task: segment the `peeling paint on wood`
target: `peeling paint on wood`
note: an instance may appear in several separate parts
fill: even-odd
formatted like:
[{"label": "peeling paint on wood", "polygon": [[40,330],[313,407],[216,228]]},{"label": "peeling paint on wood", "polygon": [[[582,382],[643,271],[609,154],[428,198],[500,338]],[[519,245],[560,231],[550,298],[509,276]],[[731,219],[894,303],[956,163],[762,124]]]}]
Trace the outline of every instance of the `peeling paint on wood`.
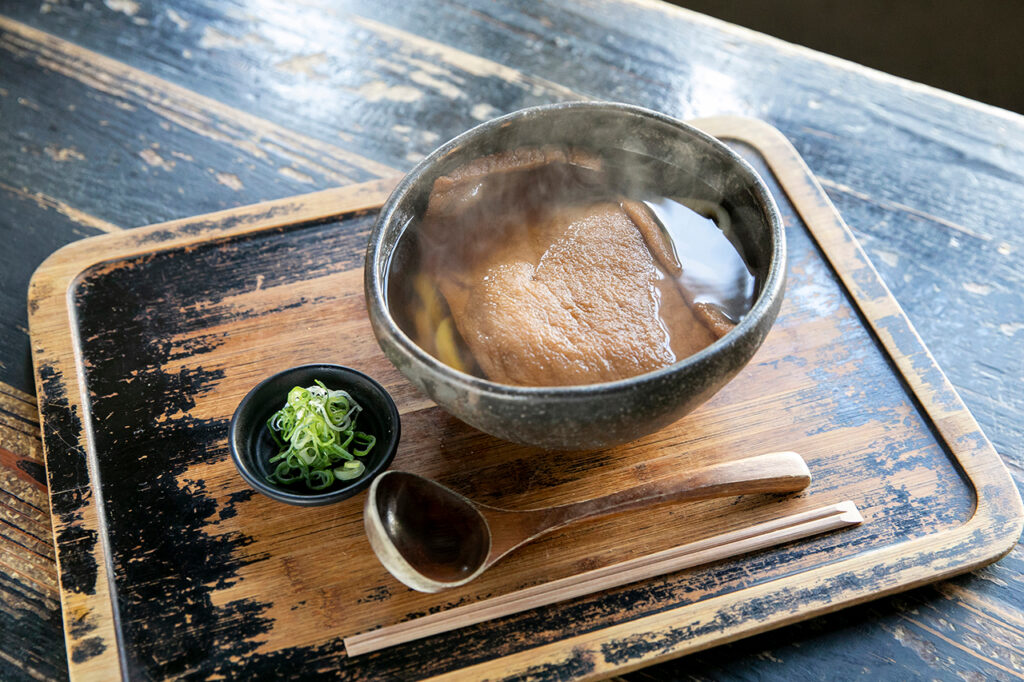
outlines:
[{"label": "peeling paint on wood", "polygon": [[[963,571],[1000,553],[1020,519],[995,457],[844,228],[775,133],[724,118],[697,122],[718,134],[753,140],[739,145],[771,185],[785,217],[791,252],[789,294],[773,331],[749,368],[706,405],[678,425],[614,451],[541,457],[519,446],[499,443],[445,416],[406,384],[375,346],[363,309],[360,265],[373,212],[238,231],[232,236],[185,237],[204,217],[167,227],[124,236],[125,257],[108,238],[100,262],[88,268],[88,242],[37,274],[39,291],[52,272],[68,272],[72,295],[47,302],[73,306],[75,329],[60,332],[79,339],[90,434],[91,497],[57,495],[58,551],[94,561],[98,529],[81,518],[102,497],[104,544],[117,603],[121,651],[130,672],[148,676],[264,674],[286,659],[298,671],[327,658],[332,671],[369,678],[448,673],[589,676],[670,657],[723,637],[752,632],[934,576]],[[772,501],[740,497],[635,513],[627,528],[620,519],[599,521],[543,539],[469,586],[435,596],[397,588],[369,552],[362,530],[358,497],[314,515],[252,495],[233,471],[223,438],[236,400],[273,368],[317,360],[337,361],[368,371],[392,391],[403,415],[404,439],[396,466],[415,470],[501,506],[526,507],[591,496],[626,483],[635,465],[649,478],[691,464],[797,442],[816,477],[808,493]],[[348,661],[339,638],[421,614],[700,538],[710,518],[720,530],[813,505],[855,498],[868,520],[862,527],[574,600]],[[81,439],[77,402],[63,406],[56,372],[43,363],[44,426],[52,413],[63,426],[63,442]],[[72,664],[111,666],[114,645],[89,632],[68,632]],[[84,594],[100,585],[103,568],[73,564],[61,587]],[[80,472],[75,453],[50,456],[51,479],[65,466]],[[472,465],[446,469],[444,452],[476,452]],[[39,337],[40,358],[69,354]],[[302,339],[276,339],[274,330],[303,328]],[[63,319],[39,305],[32,320]],[[284,540],[295,526],[305,528],[302,539]],[[971,482],[986,486],[984,498],[974,497]],[[768,165],[751,144],[768,147]],[[338,576],[323,565],[348,565]],[[906,374],[893,374],[893,359]]]},{"label": "peeling paint on wood", "polygon": [[[405,168],[437,144],[476,122],[525,105],[585,96],[633,102],[681,117],[718,114],[727,109],[768,120],[795,143],[943,368],[1020,481],[1024,438],[1024,357],[1019,353],[1024,245],[1014,217],[1024,212],[1024,129],[1020,118],[655,2],[506,3],[475,0],[458,3],[377,2],[352,5],[358,16],[392,30],[390,37],[354,23],[348,9],[318,0],[262,2],[259,15],[222,2],[139,2],[134,16],[94,3],[7,3],[2,13],[16,21],[210,99],[388,166]],[[228,139],[215,140],[158,114],[139,96],[122,99],[49,68],[43,55],[6,42],[0,82],[2,224],[12,248],[0,250],[0,308],[9,322],[0,328],[0,380],[28,395],[33,392],[24,296],[31,272],[50,252],[80,237],[332,186],[329,176],[304,169],[314,184],[280,174],[294,159],[265,162]],[[867,679],[996,678],[1007,675],[990,661],[1019,670],[1024,628],[1020,621],[1022,558],[1019,548],[988,570],[704,652],[626,679],[815,679],[836,674]],[[58,611],[28,588],[4,583],[4,603],[19,605],[1,625],[0,677],[8,680],[64,677]],[[22,418],[0,412],[0,447],[16,455],[1,488],[46,509],[40,444]],[[366,101],[353,94],[360,84],[376,80],[418,88],[425,96],[413,102]],[[275,65],[322,51],[327,58],[316,81]],[[162,159],[178,162],[172,173],[144,167],[136,153],[158,141]],[[930,645],[928,662],[894,638],[897,625]],[[209,51],[199,46],[207,25],[238,41]],[[459,86],[465,97],[423,86],[411,78],[417,72]],[[217,182],[216,173],[233,173],[244,186],[240,191]],[[486,75],[459,68],[462,60],[482,59]],[[187,228],[195,238],[216,230],[215,221]],[[457,423],[440,430],[448,443],[461,442]],[[991,287],[987,297],[966,293],[964,282]],[[338,666],[324,649],[316,659],[328,672]],[[23,552],[14,539],[0,538],[0,551]],[[281,221],[298,213],[283,203],[273,211]],[[87,160],[58,159],[71,148]],[[806,300],[830,303],[807,287]],[[234,218],[238,230],[257,218]],[[899,254],[898,266],[886,263],[887,254]],[[770,362],[796,364],[795,355]],[[486,62],[510,68],[502,75]]]}]

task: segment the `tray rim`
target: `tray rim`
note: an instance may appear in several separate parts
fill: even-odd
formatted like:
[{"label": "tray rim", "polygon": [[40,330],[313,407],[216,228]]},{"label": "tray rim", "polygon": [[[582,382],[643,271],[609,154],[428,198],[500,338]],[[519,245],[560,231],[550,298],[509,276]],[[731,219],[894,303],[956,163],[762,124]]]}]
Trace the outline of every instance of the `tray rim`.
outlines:
[{"label": "tray rim", "polygon": [[[585,657],[590,667],[581,679],[618,674],[969,571],[999,559],[1014,547],[1024,529],[1024,507],[1009,472],[800,155],[780,131],[764,121],[745,117],[723,116],[688,121],[709,134],[748,145],[760,153],[875,338],[895,367],[975,494],[975,513],[960,525],[747,588],[525,650],[439,676],[504,676],[565,663],[566,656]],[[64,494],[90,495],[90,500],[73,519],[51,518],[55,538],[67,527],[83,527],[99,534],[91,558],[103,571],[90,595],[65,588],[64,553],[59,542],[56,551],[69,671],[73,678],[128,676],[128,667],[121,644],[100,498],[91,496],[96,482],[82,362],[74,330],[73,289],[81,274],[100,264],[186,246],[205,240],[223,239],[379,207],[400,178],[396,176],[167,222],[72,242],[50,255],[34,273],[28,290],[29,324],[41,425],[49,418],[78,413],[81,425],[77,444],[58,443],[44,427],[43,448],[51,484],[50,458],[79,455],[86,461],[88,485],[48,491],[51,499]],[[757,618],[743,618],[707,632],[687,635],[686,626],[719,618],[736,602],[773,598],[780,603]],[[623,662],[611,662],[601,654],[605,644],[637,639],[665,642],[662,646],[648,646]],[[64,381],[67,406],[45,395],[44,366]],[[795,609],[785,607],[785,594],[812,588],[818,596]],[[77,661],[77,649],[98,641],[106,651]],[[874,569],[901,558],[904,566],[881,577],[870,575]],[[65,379],[73,375],[78,380],[73,387]]]}]

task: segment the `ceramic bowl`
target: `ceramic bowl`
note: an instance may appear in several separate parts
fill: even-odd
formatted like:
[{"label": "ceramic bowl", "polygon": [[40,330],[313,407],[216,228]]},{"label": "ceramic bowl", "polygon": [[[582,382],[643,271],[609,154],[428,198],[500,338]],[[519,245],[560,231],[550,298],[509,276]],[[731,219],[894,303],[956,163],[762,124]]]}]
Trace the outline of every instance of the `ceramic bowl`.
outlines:
[{"label": "ceramic bowl", "polygon": [[[415,167],[399,184],[383,207],[369,239],[365,268],[365,293],[371,324],[380,346],[397,368],[413,383],[447,411],[476,428],[503,439],[549,449],[579,450],[606,447],[637,439],[678,420],[713,395],[741,370],[764,340],[781,306],[785,276],[786,245],[782,223],[772,196],[755,171],[729,147],[689,125],[659,113],[624,104],[591,102],[561,104],[525,109],[479,125],[438,148]],[[736,242],[757,279],[757,294],[753,307],[735,328],[702,351],[656,371],[612,382],[560,387],[525,387],[500,384],[459,372],[424,352],[397,324],[389,309],[386,286],[389,261],[404,230],[415,229],[436,179],[475,158],[518,146],[550,144],[580,147],[598,154],[612,148],[660,159],[681,170],[668,187],[657,187],[666,195],[706,199],[728,204]],[[663,181],[655,176],[638,179],[646,183]]]},{"label": "ceramic bowl", "polygon": [[[249,485],[274,500],[300,506],[318,506],[344,500],[369,487],[375,477],[389,466],[395,455],[400,435],[400,421],[397,409],[389,394],[374,380],[361,372],[335,364],[309,364],[290,368],[273,375],[260,383],[248,393],[238,406],[230,423],[229,438],[231,456],[239,472]],[[300,485],[279,486],[266,480],[274,468],[268,461],[280,451],[267,426],[268,419],[285,404],[288,392],[295,386],[311,386],[319,379],[329,389],[347,391],[362,408],[356,422],[357,429],[375,436],[377,440],[370,452],[361,459],[366,468],[362,475],[352,480],[336,482],[325,491],[311,491]]]}]

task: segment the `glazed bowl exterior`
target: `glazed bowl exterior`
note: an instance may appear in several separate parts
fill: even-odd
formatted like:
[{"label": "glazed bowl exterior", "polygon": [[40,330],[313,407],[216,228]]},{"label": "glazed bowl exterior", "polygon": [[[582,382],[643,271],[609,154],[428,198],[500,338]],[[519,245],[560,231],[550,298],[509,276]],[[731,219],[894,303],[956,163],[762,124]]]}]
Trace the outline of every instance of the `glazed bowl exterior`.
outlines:
[{"label": "glazed bowl exterior", "polygon": [[[524,109],[480,125],[446,143],[420,162],[399,184],[382,209],[368,242],[365,267],[365,293],[370,321],[380,347],[403,375],[444,409],[473,427],[502,439],[548,449],[577,450],[611,447],[650,434],[677,420],[711,397],[746,365],[765,338],[781,306],[785,277],[786,251],[784,229],[774,200],[758,174],[730,148],[700,130],[662,114],[625,104],[581,102]],[[734,329],[703,350],[662,369],[618,381],[561,387],[528,387],[499,384],[452,369],[421,349],[394,321],[387,298],[388,267],[399,240],[406,229],[413,229],[422,215],[435,180],[472,159],[519,146],[552,144],[581,147],[595,153],[614,148],[659,159],[685,171],[670,187],[657,187],[667,196],[694,197],[728,204],[736,241],[756,278],[758,289],[753,307]]]}]

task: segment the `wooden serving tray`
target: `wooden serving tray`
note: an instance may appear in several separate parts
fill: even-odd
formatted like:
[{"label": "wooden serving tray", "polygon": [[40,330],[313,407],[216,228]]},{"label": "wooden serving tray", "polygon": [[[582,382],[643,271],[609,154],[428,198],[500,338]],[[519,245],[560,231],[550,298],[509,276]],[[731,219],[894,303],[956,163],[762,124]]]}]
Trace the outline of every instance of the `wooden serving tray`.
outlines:
[{"label": "wooden serving tray", "polygon": [[[787,297],[777,323],[750,365],[708,404],[659,433],[618,448],[586,453],[546,453],[497,441],[448,416],[407,383],[378,350],[365,314],[361,270],[366,236],[392,182],[380,181],[84,240],[54,253],[33,278],[29,299],[31,332],[55,531],[70,668],[74,678],[258,677],[307,676],[389,679],[443,675],[582,678],[638,667],[978,567],[1007,553],[1022,531],[1021,501],[1005,468],[795,151],[776,130],[756,121],[723,117],[696,123],[731,144],[759,170],[777,198],[787,228],[790,250]],[[377,563],[361,530],[362,495],[330,507],[298,509],[255,494],[236,473],[226,447],[227,424],[241,396],[269,373],[309,361],[352,365],[378,379],[393,394],[403,416],[403,436],[394,467],[417,471],[492,505],[525,508],[581,499],[686,467],[787,448],[803,453],[815,480],[797,496],[759,496],[662,506],[579,525],[527,546],[466,587],[435,595],[412,593]],[[342,637],[593,569],[787,514],[852,499],[866,516],[864,525],[526,612],[356,658],[346,658]]]}]

